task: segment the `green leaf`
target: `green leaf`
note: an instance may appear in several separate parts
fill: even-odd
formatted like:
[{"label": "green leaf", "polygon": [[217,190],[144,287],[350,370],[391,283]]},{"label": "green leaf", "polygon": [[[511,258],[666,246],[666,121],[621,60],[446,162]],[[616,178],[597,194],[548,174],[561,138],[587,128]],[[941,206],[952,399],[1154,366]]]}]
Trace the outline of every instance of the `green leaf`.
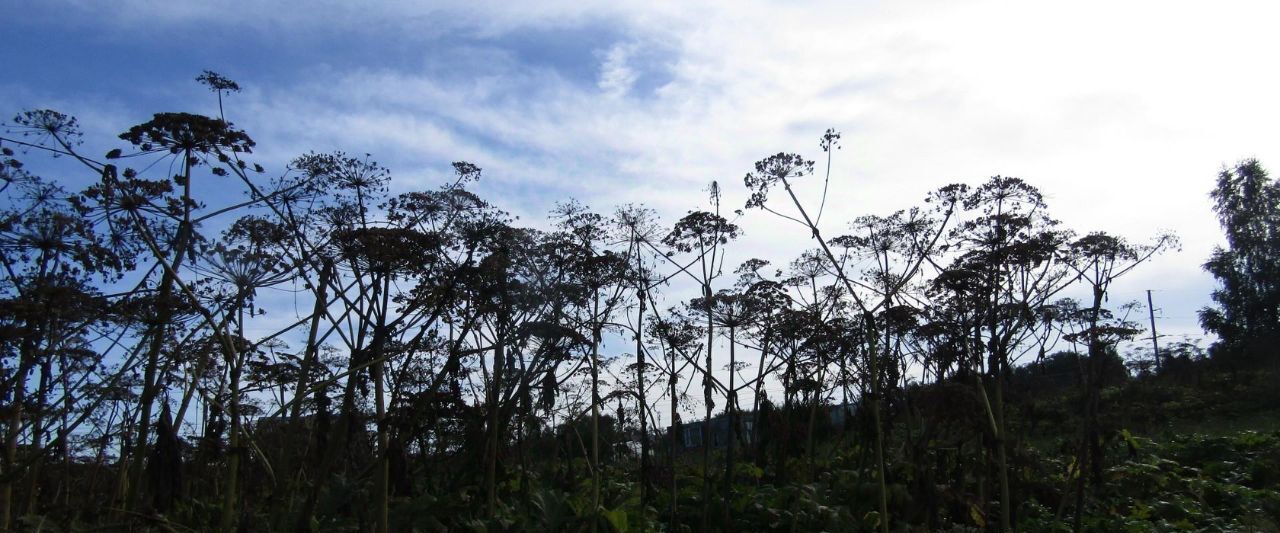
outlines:
[{"label": "green leaf", "polygon": [[981,528],[986,528],[986,522],[985,515],[982,509],[976,504],[971,503],[969,510],[970,517],[977,526]]},{"label": "green leaf", "polygon": [[613,528],[613,530],[619,533],[625,533],[629,530],[628,521],[628,517],[626,513],[623,509],[616,509],[612,510],[604,510],[602,514]]},{"label": "green leaf", "polygon": [[1121,429],[1120,433],[1123,439],[1132,449],[1136,450],[1141,448],[1139,441],[1126,429]]}]

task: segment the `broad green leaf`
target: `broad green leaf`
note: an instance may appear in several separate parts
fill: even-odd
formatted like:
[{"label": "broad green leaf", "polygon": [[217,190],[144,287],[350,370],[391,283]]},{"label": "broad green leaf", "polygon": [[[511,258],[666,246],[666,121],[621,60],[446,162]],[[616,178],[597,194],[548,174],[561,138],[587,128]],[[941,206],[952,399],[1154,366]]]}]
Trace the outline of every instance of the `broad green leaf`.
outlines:
[{"label": "broad green leaf", "polygon": [[604,510],[602,514],[617,533],[625,533],[629,530],[628,523],[628,517],[626,513],[623,509],[616,509],[612,510]]}]

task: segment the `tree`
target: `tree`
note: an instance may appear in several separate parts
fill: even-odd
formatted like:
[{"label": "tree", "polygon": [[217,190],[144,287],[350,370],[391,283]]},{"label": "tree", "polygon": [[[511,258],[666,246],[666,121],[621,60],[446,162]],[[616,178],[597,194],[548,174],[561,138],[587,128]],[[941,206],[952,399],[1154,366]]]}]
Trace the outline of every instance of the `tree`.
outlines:
[{"label": "tree", "polygon": [[1200,322],[1205,329],[1219,337],[1211,347],[1211,356],[1257,362],[1276,358],[1275,342],[1280,338],[1280,185],[1273,181],[1257,160],[1248,159],[1220,172],[1216,186],[1210,196],[1227,241],[1227,248],[1216,247],[1204,267],[1220,284],[1211,296],[1216,305],[1200,309]]}]

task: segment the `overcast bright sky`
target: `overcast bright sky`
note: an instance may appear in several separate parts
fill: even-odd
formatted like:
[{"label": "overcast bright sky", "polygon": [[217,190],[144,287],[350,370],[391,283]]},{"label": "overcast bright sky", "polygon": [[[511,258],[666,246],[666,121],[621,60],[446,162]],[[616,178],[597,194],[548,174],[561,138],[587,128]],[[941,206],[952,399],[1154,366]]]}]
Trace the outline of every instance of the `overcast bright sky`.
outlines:
[{"label": "overcast bright sky", "polygon": [[[436,186],[454,160],[468,160],[486,169],[481,195],[524,219],[541,218],[555,202],[572,196],[606,213],[619,203],[645,203],[665,214],[667,221],[704,204],[706,184],[719,179],[731,211],[745,199],[741,178],[755,160],[782,150],[819,158],[818,137],[830,126],[845,134],[835,167],[828,232],[835,234],[854,216],[911,207],[929,190],[957,180],[975,184],[995,174],[1022,177],[1046,193],[1052,213],[1079,232],[1102,229],[1141,241],[1163,229],[1182,236],[1184,250],[1158,259],[1115,286],[1112,302],[1145,299],[1145,289],[1155,289],[1164,333],[1196,333],[1195,310],[1206,304],[1214,283],[1198,268],[1221,237],[1206,196],[1222,166],[1251,156],[1280,169],[1280,77],[1276,65],[1280,4],[1273,2],[1082,1],[1070,2],[674,2],[440,2],[34,1],[0,0],[6,22],[0,37],[0,113],[48,106],[80,117],[90,137],[107,139],[158,111],[217,112],[210,95],[191,80],[203,69],[213,69],[246,87],[228,101],[228,117],[258,140],[259,160],[278,171],[291,157],[310,150],[370,153],[393,171],[396,191]],[[747,232],[737,254],[766,256],[782,265],[806,245],[804,235],[755,210],[741,221]]]}]

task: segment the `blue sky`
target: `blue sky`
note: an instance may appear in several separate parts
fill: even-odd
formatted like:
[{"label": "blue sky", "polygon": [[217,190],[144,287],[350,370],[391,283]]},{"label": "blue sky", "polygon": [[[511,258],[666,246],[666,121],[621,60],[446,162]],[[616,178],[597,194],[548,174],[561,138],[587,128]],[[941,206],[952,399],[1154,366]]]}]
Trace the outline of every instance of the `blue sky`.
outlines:
[{"label": "blue sky", "polygon": [[[743,204],[741,177],[760,157],[783,150],[818,156],[817,138],[830,126],[846,135],[833,175],[831,232],[855,216],[910,207],[937,186],[956,181],[975,183],[995,174],[1023,177],[1047,193],[1053,213],[1078,231],[1106,229],[1140,240],[1165,229],[1181,234],[1185,247],[1140,270],[1115,288],[1114,301],[1145,299],[1145,289],[1155,289],[1166,333],[1196,333],[1194,314],[1214,285],[1198,268],[1220,237],[1205,197],[1221,167],[1249,156],[1280,169],[1280,76],[1274,68],[1274,51],[1280,49],[1274,2],[1185,2],[1085,1],[1062,4],[993,1],[717,3],[687,2],[277,2],[124,0],[120,2],[0,0],[7,21],[0,39],[0,114],[47,106],[79,116],[91,139],[106,139],[158,111],[213,112],[213,99],[191,79],[207,68],[239,81],[246,90],[228,100],[228,117],[258,140],[260,161],[273,170],[306,150],[369,153],[392,170],[397,190],[434,186],[453,160],[468,160],[486,169],[481,194],[526,220],[538,219],[557,201],[573,196],[603,211],[625,202],[648,203],[671,219],[703,203],[707,182],[720,180],[730,209]],[[785,262],[806,246],[797,233],[758,212],[742,220],[747,236],[733,253]]]}]

